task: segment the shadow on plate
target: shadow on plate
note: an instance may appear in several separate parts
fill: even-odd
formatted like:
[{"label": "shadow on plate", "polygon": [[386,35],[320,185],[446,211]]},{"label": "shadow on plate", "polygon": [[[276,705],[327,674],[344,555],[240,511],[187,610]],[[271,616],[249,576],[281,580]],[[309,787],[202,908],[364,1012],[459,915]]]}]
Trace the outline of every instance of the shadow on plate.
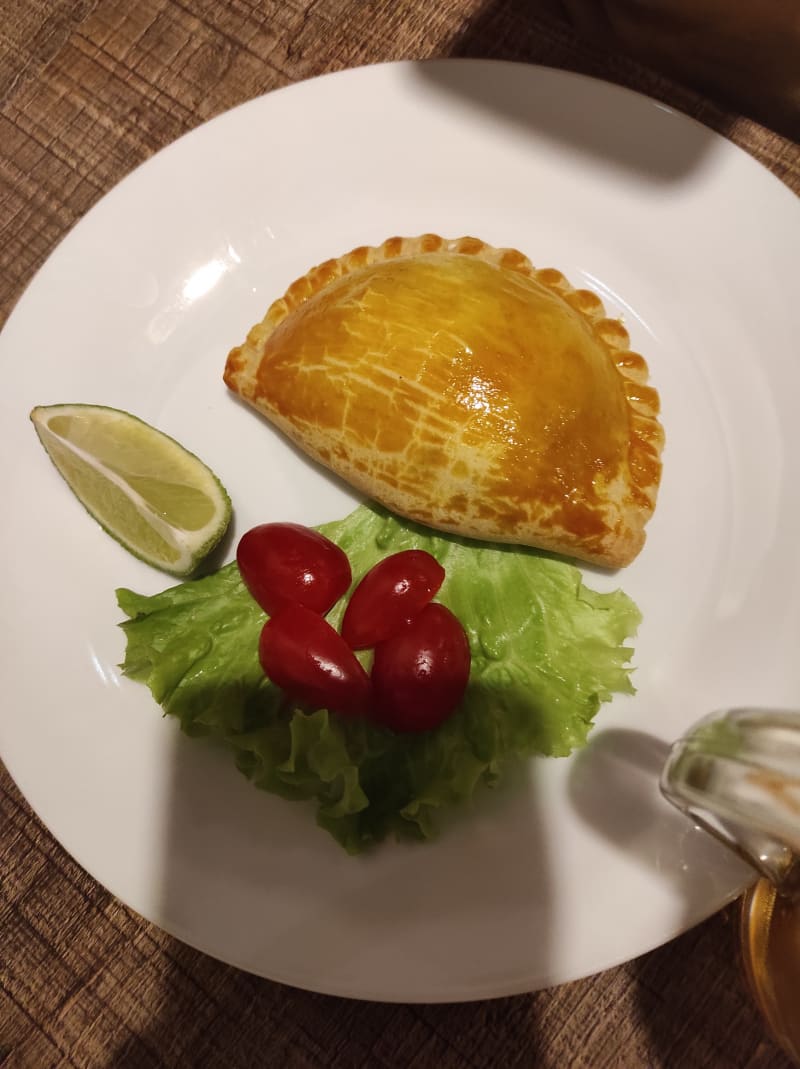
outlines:
[{"label": "shadow on plate", "polygon": [[257,789],[234,768],[230,755],[202,740],[187,740],[169,720],[163,728],[172,732],[172,783],[165,807],[160,890],[162,924],[169,931],[251,971],[300,986],[363,998],[375,996],[392,1001],[440,1001],[444,998],[473,998],[508,983],[509,959],[503,947],[513,929],[520,976],[526,975],[529,942],[534,940],[540,968],[546,971],[547,941],[552,922],[543,839],[536,825],[535,784],[521,767],[495,790],[480,789],[475,800],[441,819],[441,835],[434,842],[384,843],[362,855],[351,857],[317,824],[311,803],[289,801]]},{"label": "shadow on plate", "polygon": [[[507,1036],[539,1065],[535,1009],[521,998],[480,1001],[485,991],[508,984],[509,949],[523,976],[533,943],[541,968],[546,969],[556,906],[549,893],[544,838],[537,824],[536,784],[521,764],[499,785],[449,817],[441,837],[431,844],[386,842],[369,854],[351,857],[316,823],[310,803],[287,801],[257,789],[234,768],[229,755],[203,740],[188,739],[168,717],[162,727],[170,734],[172,777],[164,802],[165,823],[161,848],[159,924],[189,946],[172,946],[160,990],[147,992],[153,1003],[152,1043],[173,1036],[175,1065],[301,1064],[288,1057],[291,1041],[304,1043],[310,1064],[327,1064],[328,1052],[308,1037],[323,1036],[331,1015],[349,1021],[350,1054],[363,1047],[363,1064],[435,1064],[446,1051],[437,1032],[447,1033],[447,1044],[467,1057],[483,1046],[487,1065],[511,1014],[526,1031]],[[134,1064],[146,1034],[119,1051],[115,1065]],[[187,974],[191,976],[197,1013],[187,1013]],[[393,1040],[381,1035],[381,1021],[391,1020]],[[431,1061],[419,1060],[425,1040]],[[477,1022],[493,1021],[490,1033]],[[199,945],[214,958],[190,948]],[[539,905],[532,920],[531,900]]]},{"label": "shadow on plate", "polygon": [[488,113],[539,142],[573,156],[578,167],[582,158],[595,165],[598,161],[661,186],[690,179],[720,142],[712,130],[676,114],[663,104],[610,83],[599,84],[567,72],[516,63],[486,66],[486,77],[476,76],[476,67],[470,63],[424,62],[415,68],[418,77],[428,88],[457,98]]},{"label": "shadow on plate", "polygon": [[[724,134],[730,127],[730,117],[713,105],[624,55],[619,47],[605,44],[595,35],[579,35],[571,27],[561,0],[489,0],[467,22],[450,43],[448,54],[451,58],[505,60],[522,66],[520,70],[481,79],[467,66],[426,62],[418,65],[419,76],[428,86],[474,104],[525,132],[595,160],[601,159],[659,183],[675,182],[690,177],[714,146],[716,138],[712,128]],[[668,112],[671,107],[701,119],[705,125],[681,120]],[[648,84],[659,101],[624,89],[638,87]],[[604,80],[602,85],[569,77],[570,72]],[[553,78],[553,68],[563,73]]]},{"label": "shadow on plate", "polygon": [[570,800],[583,821],[620,851],[673,883],[679,901],[686,902],[686,915],[676,920],[676,931],[705,919],[704,903],[731,900],[756,878],[750,868],[709,835],[694,825],[662,798],[658,786],[660,774],[669,750],[668,743],[644,732],[625,729],[607,729],[594,732],[585,748],[575,756],[571,769],[569,785]]}]

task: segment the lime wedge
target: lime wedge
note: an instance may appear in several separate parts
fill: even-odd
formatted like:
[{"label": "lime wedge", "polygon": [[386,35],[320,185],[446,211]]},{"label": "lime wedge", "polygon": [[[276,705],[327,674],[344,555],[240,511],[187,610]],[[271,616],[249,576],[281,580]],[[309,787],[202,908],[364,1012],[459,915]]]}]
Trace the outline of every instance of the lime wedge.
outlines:
[{"label": "lime wedge", "polygon": [[135,556],[175,576],[188,576],[220,541],[231,519],[230,499],[217,477],[203,462],[170,437],[129,413],[108,407],[85,404],[62,404],[34,407],[30,416],[43,447],[78,499],[106,531]]}]

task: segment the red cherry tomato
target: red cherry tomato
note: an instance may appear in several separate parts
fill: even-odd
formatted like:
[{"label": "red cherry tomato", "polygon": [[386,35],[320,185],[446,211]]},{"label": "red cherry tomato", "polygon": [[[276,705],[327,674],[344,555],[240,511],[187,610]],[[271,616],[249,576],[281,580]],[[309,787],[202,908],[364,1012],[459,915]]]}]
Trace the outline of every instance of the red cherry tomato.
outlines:
[{"label": "red cherry tomato", "polygon": [[470,673],[470,653],[467,637],[458,619],[444,606],[438,603],[429,603],[399,632],[376,647],[371,675],[373,687],[373,718],[398,732],[415,732],[429,730],[439,725],[453,712],[463,697]]},{"label": "red cherry tomato", "polygon": [[352,649],[365,649],[376,645],[392,636],[430,602],[442,585],[446,572],[432,555],[422,550],[408,550],[396,553],[378,562],[362,579],[351,596],[342,621],[341,634]]},{"label": "red cherry tomato", "polygon": [[320,533],[302,525],[290,523],[268,523],[253,528],[244,534],[237,547],[237,562],[242,579],[251,594],[265,612],[271,615],[288,604],[299,604],[324,615],[349,588],[352,578],[349,561],[344,551]]},{"label": "red cherry tomato", "polygon": [[259,656],[262,668],[271,681],[296,700],[316,708],[327,708],[346,715],[366,712],[370,702],[371,686],[370,679],[360,663],[341,637],[322,616],[303,606],[294,604],[284,607],[268,620],[262,629],[259,642]]}]

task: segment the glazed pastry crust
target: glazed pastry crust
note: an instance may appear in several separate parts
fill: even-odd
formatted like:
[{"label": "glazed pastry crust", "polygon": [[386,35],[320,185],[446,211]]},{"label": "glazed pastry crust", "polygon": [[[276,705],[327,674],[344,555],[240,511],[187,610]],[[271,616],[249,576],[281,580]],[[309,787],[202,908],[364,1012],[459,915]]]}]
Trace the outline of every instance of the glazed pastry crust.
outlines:
[{"label": "glazed pastry crust", "polygon": [[223,381],[312,457],[332,469],[360,491],[407,518],[466,537],[527,545],[610,567],[626,565],[639,553],[656,502],[664,437],[658,418],[659,400],[643,357],[629,349],[629,337],[620,320],[608,318],[598,296],[572,287],[558,270],[535,268],[527,257],[513,249],[494,248],[471,236],[450,240],[429,234],[414,238],[394,238],[322,263],[294,282],[228,357]]}]

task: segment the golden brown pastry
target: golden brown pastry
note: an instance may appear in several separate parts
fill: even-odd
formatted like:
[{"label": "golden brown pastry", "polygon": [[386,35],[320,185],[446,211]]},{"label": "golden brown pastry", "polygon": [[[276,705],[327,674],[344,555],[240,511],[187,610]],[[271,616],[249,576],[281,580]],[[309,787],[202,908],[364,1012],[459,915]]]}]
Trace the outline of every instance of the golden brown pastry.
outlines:
[{"label": "golden brown pastry", "polygon": [[401,515],[439,529],[474,538],[530,545],[611,567],[630,563],[644,543],[644,526],[655,508],[663,434],[658,419],[658,394],[648,384],[645,360],[628,349],[628,335],[619,320],[606,318],[600,298],[585,290],[574,290],[557,270],[537,270],[519,251],[493,248],[474,238],[450,240],[426,234],[418,238],[392,238],[377,247],[362,247],[312,269],[277,300],[226,362],[224,381],[309,454],[365,493]]}]

